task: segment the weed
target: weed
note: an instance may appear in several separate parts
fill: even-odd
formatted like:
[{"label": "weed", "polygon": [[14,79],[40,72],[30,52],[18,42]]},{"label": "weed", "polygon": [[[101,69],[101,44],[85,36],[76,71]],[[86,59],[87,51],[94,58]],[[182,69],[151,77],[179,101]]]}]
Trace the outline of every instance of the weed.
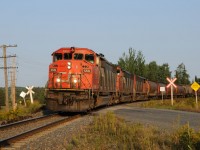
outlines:
[{"label": "weed", "polygon": [[68,143],[67,149],[82,149],[80,150],[89,149],[101,150],[104,149],[118,149],[123,150],[130,149],[151,150],[153,149],[158,150],[163,149],[161,150],[176,149],[200,149],[200,133],[195,133],[195,131],[189,127],[189,124],[181,127],[175,132],[170,135],[170,134],[164,131],[158,130],[155,126],[147,125],[143,125],[139,123],[133,124],[127,123],[122,119],[115,116],[113,112],[109,112],[105,115],[100,115],[97,117],[95,117],[93,123],[80,133],[76,136],[73,136],[72,140]]},{"label": "weed", "polygon": [[3,121],[9,122],[11,121],[20,120],[22,118],[26,118],[26,116],[29,116],[34,113],[38,111],[42,106],[39,102],[35,101],[34,104],[30,104],[26,107],[21,105],[17,107],[17,109],[15,111],[11,110],[8,112],[2,111],[4,110],[0,111],[0,120]]},{"label": "weed", "polygon": [[189,123],[179,128],[177,132],[172,136],[172,141],[174,141],[174,143],[172,144],[175,149],[182,149],[186,150],[195,149],[200,149],[200,133],[195,133],[195,131],[189,127]]},{"label": "weed", "polygon": [[185,98],[183,99],[178,99],[174,100],[174,104],[175,105],[171,106],[171,100],[163,100],[163,104],[162,102],[157,100],[153,100],[148,102],[143,103],[139,106],[143,107],[148,108],[146,107],[154,108],[169,109],[181,110],[186,111],[200,112],[200,109],[197,109],[195,99],[193,98]]}]

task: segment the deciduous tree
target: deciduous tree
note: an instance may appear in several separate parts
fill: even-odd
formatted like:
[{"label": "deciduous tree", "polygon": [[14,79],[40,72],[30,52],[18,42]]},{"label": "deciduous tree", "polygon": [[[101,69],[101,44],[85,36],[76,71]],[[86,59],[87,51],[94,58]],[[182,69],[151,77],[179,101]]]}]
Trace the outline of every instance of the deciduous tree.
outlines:
[{"label": "deciduous tree", "polygon": [[168,63],[164,63],[163,65],[159,66],[158,65],[158,69],[157,76],[158,82],[164,83],[168,83],[167,82],[166,78],[168,77],[172,77],[171,76],[170,68]]},{"label": "deciduous tree", "polygon": [[119,58],[118,65],[123,69],[130,72],[130,73],[139,75],[144,76],[145,68],[145,60],[143,55],[141,51],[138,51],[138,54],[135,49],[131,48],[129,48],[129,53],[127,56],[125,52],[123,53],[122,57]]},{"label": "deciduous tree", "polygon": [[146,65],[146,70],[147,70],[146,74],[146,78],[152,81],[159,81],[157,80],[158,76],[157,78],[158,72],[158,66],[156,62],[154,61],[150,62],[150,63]]}]

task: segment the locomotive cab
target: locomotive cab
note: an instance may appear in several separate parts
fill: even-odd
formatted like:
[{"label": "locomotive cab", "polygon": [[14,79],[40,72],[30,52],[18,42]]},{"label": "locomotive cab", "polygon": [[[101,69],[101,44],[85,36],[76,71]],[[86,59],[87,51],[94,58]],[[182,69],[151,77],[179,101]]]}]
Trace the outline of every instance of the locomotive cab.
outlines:
[{"label": "locomotive cab", "polygon": [[99,71],[98,69],[99,59],[96,53],[90,49],[84,48],[78,48],[73,47],[69,48],[61,48],[52,54],[52,62],[49,66],[49,77],[48,79],[46,99],[48,101],[47,106],[50,109],[56,111],[56,110],[65,111],[85,111],[86,108],[90,108],[94,104],[89,100],[92,99],[92,92],[98,88],[98,79]]},{"label": "locomotive cab", "polygon": [[62,48],[52,54],[53,60],[49,67],[49,75],[48,88],[53,89],[64,89],[62,88],[71,89],[92,89],[92,72],[97,63],[96,62],[96,54],[92,51],[88,49],[82,49],[71,47],[73,48]]}]

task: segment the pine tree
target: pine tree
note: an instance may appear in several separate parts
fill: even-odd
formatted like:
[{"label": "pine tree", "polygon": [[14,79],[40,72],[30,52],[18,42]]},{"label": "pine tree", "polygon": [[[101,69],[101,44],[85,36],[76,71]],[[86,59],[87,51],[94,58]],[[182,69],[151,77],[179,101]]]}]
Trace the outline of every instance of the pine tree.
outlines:
[{"label": "pine tree", "polygon": [[189,78],[189,74],[188,74],[185,66],[182,62],[177,68],[175,71],[175,76],[177,79],[176,83],[179,84],[184,84],[182,85],[190,84]]}]

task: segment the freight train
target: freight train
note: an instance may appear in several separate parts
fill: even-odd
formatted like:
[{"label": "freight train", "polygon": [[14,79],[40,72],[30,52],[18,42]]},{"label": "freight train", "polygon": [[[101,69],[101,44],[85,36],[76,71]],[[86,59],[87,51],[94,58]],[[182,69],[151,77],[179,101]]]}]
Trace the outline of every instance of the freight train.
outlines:
[{"label": "freight train", "polygon": [[[119,66],[113,64],[106,60],[103,54],[96,54],[93,50],[86,48],[69,47],[65,47],[57,50],[52,53],[52,62],[49,66],[49,71],[48,80],[46,88],[46,96],[45,96],[47,108],[54,111],[77,112],[84,112],[95,108],[99,106],[117,104],[115,103],[130,102],[140,100],[147,100],[153,98],[160,98],[161,96],[160,87],[166,87],[166,85],[162,83],[153,82],[143,77],[128,72],[124,70]],[[180,97],[184,97],[193,93],[193,92],[190,86],[182,86],[178,85],[177,88],[174,88],[174,96]],[[163,97],[169,97],[171,93],[167,87]]]}]

